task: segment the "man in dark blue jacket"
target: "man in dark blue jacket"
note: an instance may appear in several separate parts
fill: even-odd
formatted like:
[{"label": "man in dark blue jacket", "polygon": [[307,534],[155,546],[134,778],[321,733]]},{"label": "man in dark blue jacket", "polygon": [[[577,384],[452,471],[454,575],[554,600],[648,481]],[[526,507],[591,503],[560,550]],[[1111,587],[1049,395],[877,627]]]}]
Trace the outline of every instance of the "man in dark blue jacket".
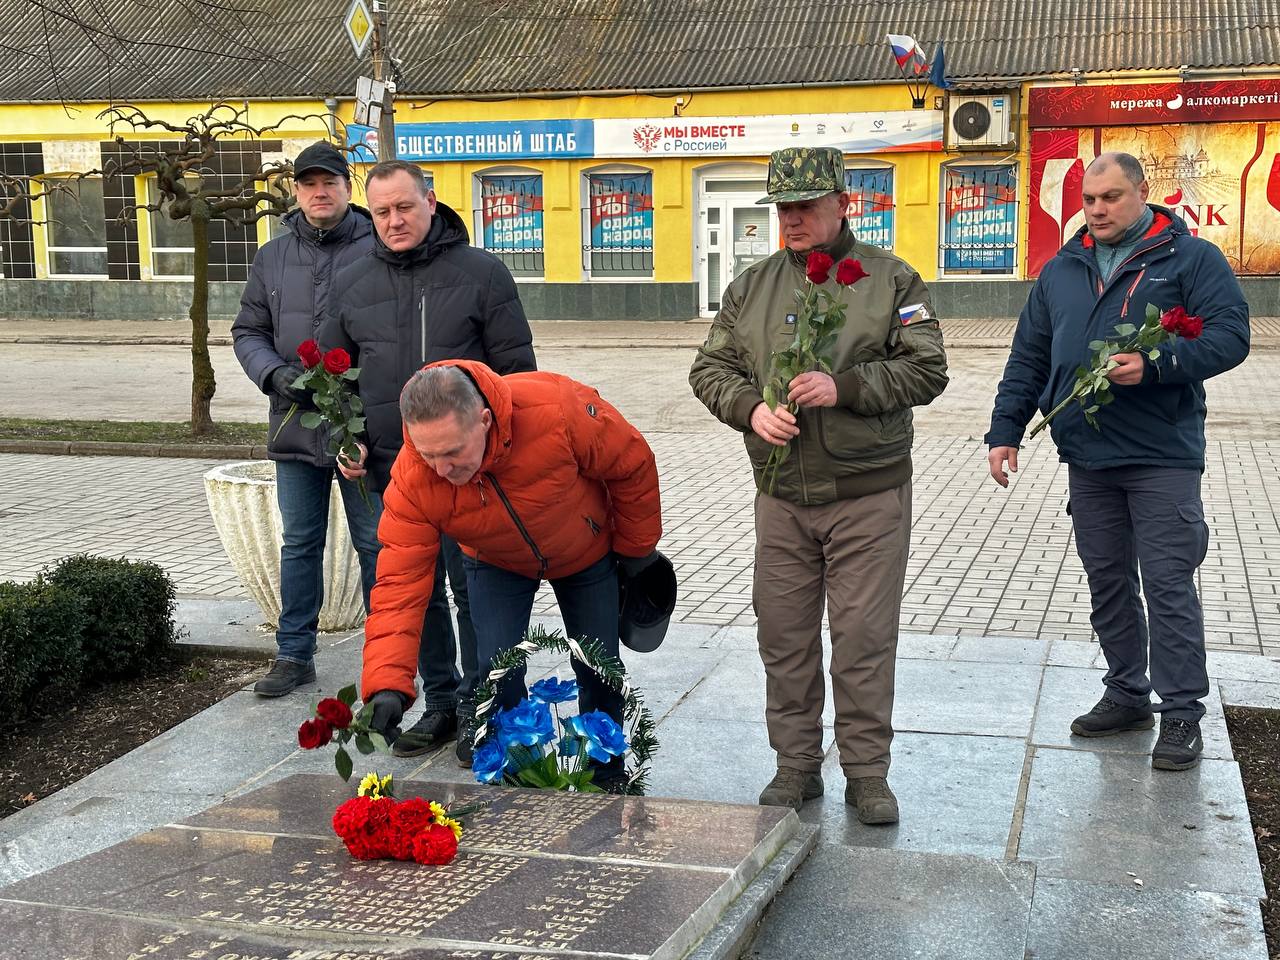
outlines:
[{"label": "man in dark blue jacket", "polygon": [[[348,164],[340,151],[324,140],[303,149],[293,165],[297,208],[281,219],[288,232],[265,244],[256,254],[232,330],[235,353],[246,373],[270,399],[268,454],[276,463],[277,495],[283,526],[281,557],[281,612],[276,636],[278,655],[269,672],[253,687],[260,696],[283,696],[300,684],[315,682],[314,656],[319,613],[323,600],[323,558],[335,459],[327,453],[327,432],[302,428],[296,416],[280,431],[280,422],[293,403],[308,403],[308,394],[291,386],[302,372],[297,351],[301,342],[317,338],[334,292],[334,278],[341,269],[363,257],[373,247],[373,228],[368,212],[352,205]],[[363,502],[353,481],[338,478],[353,543],[359,557],[366,610],[375,577],[377,552],[376,517]]]},{"label": "man in dark blue jacket", "polygon": [[1118,323],[1143,324],[1148,303],[1163,311],[1177,306],[1203,318],[1203,334],[1162,346],[1156,361],[1141,353],[1118,354],[1109,375],[1114,401],[1097,411],[1098,430],[1087,423],[1078,404],[1068,405],[1051,423],[1052,437],[1069,469],[1069,511],[1092,599],[1092,622],[1108,663],[1104,697],[1070,726],[1076,736],[1095,737],[1154,727],[1151,689],[1159,695],[1160,733],[1151,755],[1154,768],[1180,771],[1197,765],[1202,746],[1199,722],[1208,690],[1202,610],[1193,579],[1209,545],[1200,489],[1205,462],[1205,380],[1242,363],[1249,349],[1248,307],[1225,257],[1213,244],[1191,235],[1182,220],[1165,208],[1147,204],[1148,187],[1140,163],[1129,154],[1105,153],[1085,171],[1082,192],[1086,224],[1043,269],[1021,314],[987,436],[991,477],[1007,487],[1007,469],[1017,471],[1017,449],[1034,411],[1046,412],[1071,394],[1078,367],[1091,364],[1090,341],[1114,338]]}]

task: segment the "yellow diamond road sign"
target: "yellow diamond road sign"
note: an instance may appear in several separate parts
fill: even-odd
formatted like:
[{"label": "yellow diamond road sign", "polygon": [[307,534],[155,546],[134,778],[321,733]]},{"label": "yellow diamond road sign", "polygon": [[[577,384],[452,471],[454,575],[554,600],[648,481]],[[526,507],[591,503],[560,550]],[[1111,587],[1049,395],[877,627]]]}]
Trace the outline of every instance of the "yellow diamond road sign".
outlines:
[{"label": "yellow diamond road sign", "polygon": [[353,46],[357,57],[362,56],[373,34],[373,26],[372,19],[369,9],[364,0],[353,0],[343,21],[345,30]]}]

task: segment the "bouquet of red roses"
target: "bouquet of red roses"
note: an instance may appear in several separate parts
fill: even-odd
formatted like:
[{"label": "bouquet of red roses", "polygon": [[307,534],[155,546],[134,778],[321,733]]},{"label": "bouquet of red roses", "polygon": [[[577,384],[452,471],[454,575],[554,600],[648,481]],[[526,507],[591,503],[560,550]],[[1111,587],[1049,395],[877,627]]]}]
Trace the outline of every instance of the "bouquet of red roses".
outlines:
[{"label": "bouquet of red roses", "polygon": [[353,761],[345,746],[353,740],[358,751],[366,756],[376,750],[386,753],[390,752],[386,739],[369,725],[373,712],[373,706],[367,703],[357,715],[351,710],[356,698],[356,685],[349,685],[338,692],[337,697],[323,698],[315,707],[313,717],[302,723],[298,731],[298,745],[304,749],[316,749],[337,740],[338,746],[334,761],[337,771],[344,780],[349,780],[353,769]]},{"label": "bouquet of red roses", "polygon": [[332,817],[333,829],[355,859],[392,859],[444,866],[454,859],[463,830],[462,817],[477,807],[450,812],[437,802],[418,797],[401,801],[392,797],[392,777],[369,773],[363,780],[356,795],[339,806]]},{"label": "bouquet of red roses", "polygon": [[[844,327],[846,306],[837,295],[825,288],[832,268],[836,267],[836,283],[841,286],[851,286],[867,276],[859,260],[846,258],[837,266],[831,256],[820,251],[809,253],[806,265],[807,288],[794,292],[800,307],[793,341],[787,348],[772,355],[770,374],[761,394],[770,410],[774,410],[787,398],[791,381],[802,373],[817,370],[830,374],[835,345],[840,331]],[[790,457],[791,447],[789,442],[771,451],[764,470],[766,493],[773,493],[779,468]],[[796,405],[786,401],[786,409],[794,414]]]},{"label": "bouquet of red roses", "polygon": [[[360,369],[351,366],[351,357],[345,349],[335,348],[323,353],[315,340],[309,339],[299,345],[298,354],[305,370],[293,383],[293,387],[310,391],[317,410],[303,413],[299,421],[304,428],[314,429],[326,423],[329,428],[329,451],[352,463],[360,461],[360,452],[354,436],[364,431],[363,402],[347,385],[359,378]],[[372,508],[363,477],[356,481],[362,498],[372,513]],[[300,407],[294,402],[281,422],[276,437]]]},{"label": "bouquet of red roses", "polygon": [[[360,859],[384,859],[412,860],[426,864],[447,864],[454,858],[462,831],[462,817],[484,805],[480,803],[450,812],[437,802],[418,798],[398,801],[392,797],[392,777],[369,773],[362,780],[355,796],[341,804],[334,813],[331,824],[353,857]],[[316,749],[338,740],[335,762],[339,775],[349,781],[354,761],[344,746],[353,740],[359,753],[390,752],[385,737],[368,726],[374,709],[367,703],[357,715],[351,711],[357,689],[352,685],[342,689],[337,696],[319,700],[312,717],[301,724],[297,736],[302,749]]]},{"label": "bouquet of red roses", "polygon": [[1181,305],[1162,312],[1154,305],[1148,304],[1144,325],[1140,329],[1131,324],[1118,324],[1114,332],[1119,339],[1097,340],[1089,343],[1089,350],[1094,354],[1091,367],[1080,366],[1077,370],[1077,378],[1072,392],[1031,429],[1030,438],[1046,427],[1052,419],[1073,401],[1080,403],[1085,420],[1096,430],[1100,430],[1095,416],[1101,407],[1114,401],[1108,373],[1120,364],[1114,357],[1118,354],[1140,352],[1153,362],[1161,356],[1159,347],[1180,337],[1190,340],[1198,338],[1203,330],[1203,319],[1198,316],[1190,316]]}]

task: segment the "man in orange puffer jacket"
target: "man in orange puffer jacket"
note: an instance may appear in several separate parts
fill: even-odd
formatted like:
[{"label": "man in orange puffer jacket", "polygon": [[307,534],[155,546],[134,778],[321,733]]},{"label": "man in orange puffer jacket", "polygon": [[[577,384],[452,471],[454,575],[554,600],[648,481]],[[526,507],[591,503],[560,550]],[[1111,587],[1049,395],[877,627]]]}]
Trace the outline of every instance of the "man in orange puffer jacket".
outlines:
[{"label": "man in orange puffer jacket", "polygon": [[[618,656],[618,567],[632,576],[654,561],[662,530],[659,485],[654,455],[642,435],[592,388],[551,372],[530,372],[500,376],[479,361],[449,360],[429,365],[411,378],[400,396],[405,442],[392,469],[379,531],[382,548],[366,631],[362,688],[364,701],[374,704],[373,727],[389,734],[415,696],[414,681],[422,620],[431,592],[441,533],[462,545],[482,670],[494,655],[524,639],[540,581],[549,580],[559,603],[568,637],[597,639],[609,655]],[[622,724],[622,698],[577,662],[581,711],[602,710]],[[509,674],[499,688],[497,708],[514,707],[525,694],[523,676]],[[606,789],[624,776],[620,757],[595,772],[593,781]]]}]

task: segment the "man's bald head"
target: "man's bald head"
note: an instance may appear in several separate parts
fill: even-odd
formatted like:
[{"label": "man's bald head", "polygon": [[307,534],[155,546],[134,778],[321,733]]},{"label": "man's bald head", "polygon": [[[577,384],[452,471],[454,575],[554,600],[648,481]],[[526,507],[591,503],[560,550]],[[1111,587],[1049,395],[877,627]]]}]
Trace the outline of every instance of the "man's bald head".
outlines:
[{"label": "man's bald head", "polygon": [[1082,205],[1089,231],[1096,241],[1106,244],[1116,244],[1122,239],[1127,230],[1145,214],[1148,187],[1140,162],[1129,153],[1109,152],[1098,156],[1086,169],[1082,183]]},{"label": "man's bald head", "polygon": [[1093,172],[1101,172],[1112,166],[1117,166],[1128,180],[1136,186],[1142,183],[1145,179],[1145,173],[1139,160],[1127,152],[1111,151],[1100,154],[1090,163],[1085,172],[1086,176]]}]

